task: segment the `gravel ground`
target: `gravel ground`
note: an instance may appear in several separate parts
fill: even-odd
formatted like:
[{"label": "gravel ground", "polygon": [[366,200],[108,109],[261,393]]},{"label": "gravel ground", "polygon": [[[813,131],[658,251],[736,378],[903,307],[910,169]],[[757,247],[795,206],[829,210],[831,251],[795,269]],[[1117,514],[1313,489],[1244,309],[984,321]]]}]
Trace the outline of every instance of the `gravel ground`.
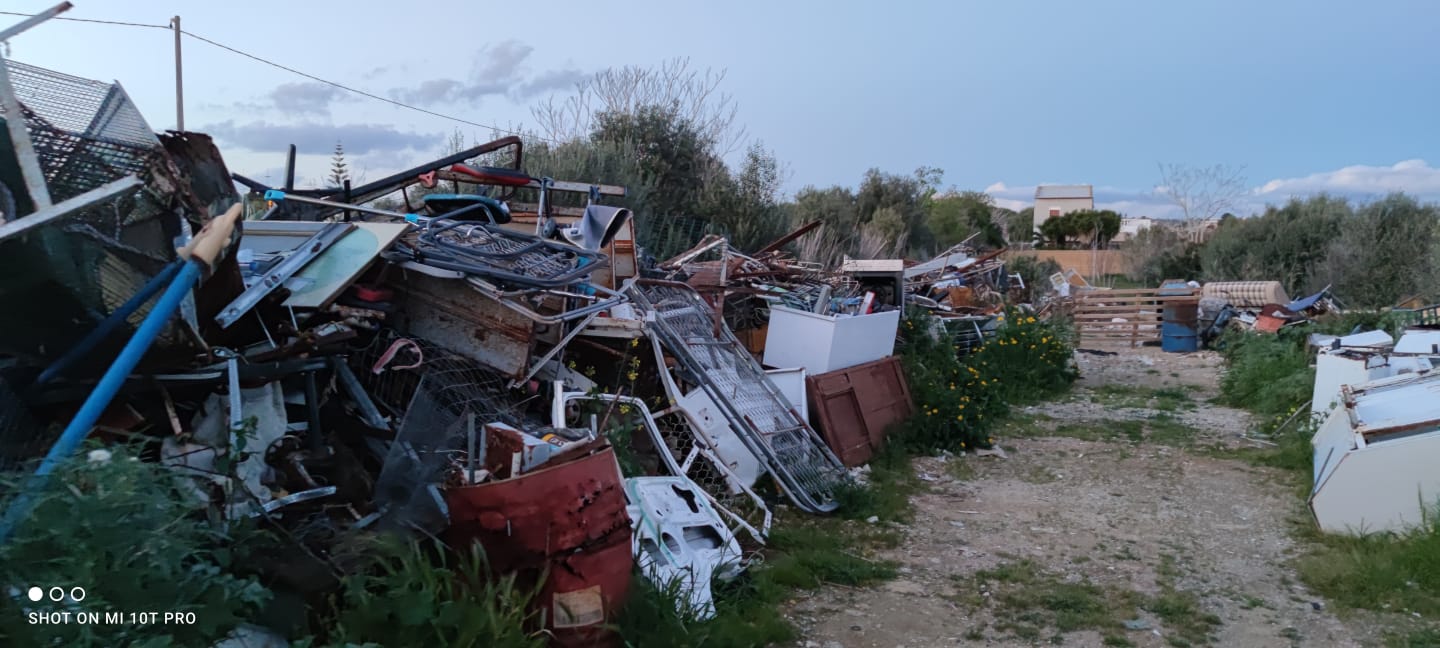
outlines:
[{"label": "gravel ground", "polygon": [[[906,542],[880,556],[900,563],[900,578],[870,589],[829,587],[793,604],[789,612],[804,636],[797,644],[813,648],[1021,645],[1060,643],[1075,646],[1124,645],[1147,646],[1183,645],[1177,626],[1137,608],[1128,630],[1058,632],[1049,627],[1038,639],[1023,639],[1002,626],[1004,610],[973,579],[975,572],[1029,559],[1055,583],[1091,583],[1105,591],[1152,597],[1171,592],[1196,602],[1196,614],[1219,617],[1210,637],[1217,646],[1346,646],[1379,644],[1382,625],[1353,614],[1343,623],[1317,597],[1307,591],[1287,565],[1297,548],[1287,526],[1303,516],[1303,505],[1279,473],[1224,456],[1212,448],[1244,445],[1248,414],[1206,402],[1215,394],[1221,359],[1210,352],[1176,355],[1144,351],[1112,356],[1080,355],[1083,379],[1070,399],[1021,410],[1017,419],[1031,418],[1031,432],[1022,438],[1000,438],[1007,456],[922,458],[915,465],[930,489],[914,497],[915,519],[905,527]],[[1194,428],[1194,442],[1179,444],[1094,440],[1045,435],[1059,425],[1145,419],[1164,414]],[[1134,402],[1121,406],[1131,388],[1184,390],[1190,401],[1160,411]]]}]

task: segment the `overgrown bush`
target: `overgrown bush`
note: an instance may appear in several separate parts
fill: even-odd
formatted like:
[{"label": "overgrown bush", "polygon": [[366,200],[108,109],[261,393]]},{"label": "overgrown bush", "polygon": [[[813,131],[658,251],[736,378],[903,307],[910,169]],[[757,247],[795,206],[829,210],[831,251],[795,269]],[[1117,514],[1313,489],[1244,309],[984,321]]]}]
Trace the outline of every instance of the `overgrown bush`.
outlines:
[{"label": "overgrown bush", "polygon": [[1003,400],[1011,404],[1028,404],[1066,390],[1080,376],[1074,364],[1069,331],[1054,320],[1040,320],[1022,312],[1012,310],[1007,313],[993,340],[976,351],[967,361],[967,372],[983,386],[988,382],[995,384],[995,393]]},{"label": "overgrown bush", "polygon": [[1223,337],[1223,353],[1228,365],[1220,380],[1221,402],[1227,405],[1243,408],[1264,416],[1288,415],[1296,407],[1309,400],[1313,392],[1314,372],[1309,366],[1309,359],[1305,351],[1306,328],[1283,329],[1277,334],[1231,331]]},{"label": "overgrown bush", "polygon": [[978,371],[960,358],[955,347],[934,318],[919,309],[911,311],[901,326],[901,360],[917,412],[907,421],[899,439],[911,449],[920,453],[991,446],[990,431],[995,422],[1008,413],[1008,406],[999,393],[999,384],[979,377]]},{"label": "overgrown bush", "polygon": [[1011,403],[1028,403],[1065,389],[1078,377],[1064,330],[1056,325],[1012,310],[1006,315],[993,340],[963,359],[931,315],[914,309],[901,328],[901,360],[917,410],[899,437],[913,450],[923,452],[985,448],[993,444],[990,432],[994,424],[1008,414]]},{"label": "overgrown bush", "polygon": [[[272,594],[243,568],[249,563],[246,548],[253,547],[260,533],[247,525],[211,523],[174,490],[177,477],[167,469],[115,451],[95,450],[96,462],[80,456],[54,473],[31,514],[0,547],[0,619],[0,645],[206,646],[224,637],[237,625],[253,617]],[[139,612],[194,612],[194,625],[126,623],[77,623],[76,612]],[[37,587],[84,588],[83,600],[30,602],[27,589]],[[57,625],[25,623],[27,612],[71,612],[71,622]],[[19,493],[24,476],[10,475],[0,490]]]}]

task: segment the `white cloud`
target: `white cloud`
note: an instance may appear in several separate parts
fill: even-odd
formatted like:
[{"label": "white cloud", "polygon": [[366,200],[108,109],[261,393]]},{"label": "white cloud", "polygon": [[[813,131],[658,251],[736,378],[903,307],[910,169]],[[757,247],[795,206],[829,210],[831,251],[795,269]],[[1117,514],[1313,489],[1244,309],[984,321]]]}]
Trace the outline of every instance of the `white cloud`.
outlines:
[{"label": "white cloud", "polygon": [[1400,191],[1423,197],[1440,197],[1440,168],[1432,167],[1422,159],[1410,159],[1388,166],[1357,165],[1344,167],[1335,171],[1321,172],[1298,178],[1286,178],[1270,180],[1255,190],[1255,194],[1271,200],[1324,192],[1354,197],[1370,196]]}]

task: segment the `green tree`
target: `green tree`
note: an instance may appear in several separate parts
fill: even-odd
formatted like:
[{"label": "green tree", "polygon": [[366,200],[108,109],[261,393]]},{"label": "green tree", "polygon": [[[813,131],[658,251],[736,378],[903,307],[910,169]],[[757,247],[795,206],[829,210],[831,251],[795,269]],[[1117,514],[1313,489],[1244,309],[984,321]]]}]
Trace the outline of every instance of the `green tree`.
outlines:
[{"label": "green tree", "polygon": [[1005,247],[1005,237],[997,217],[997,209],[991,196],[982,192],[967,191],[959,193],[949,193],[932,197],[927,204],[927,228],[933,237],[938,251],[946,249],[964,240],[973,234],[979,234],[977,241],[981,247],[994,248]]},{"label": "green tree", "polygon": [[1346,200],[1331,196],[1319,195],[1304,199],[1292,199],[1281,207],[1269,206],[1263,214],[1246,219],[1239,219],[1220,227],[1202,249],[1201,262],[1204,278],[1213,281],[1240,280],[1279,280],[1289,293],[1298,294],[1323,287],[1323,283],[1317,286],[1316,273],[1325,264],[1331,243],[1341,232],[1346,223],[1353,220],[1353,209]]},{"label": "green tree", "polygon": [[1434,295],[1440,267],[1436,257],[1440,250],[1440,237],[1436,234],[1440,225],[1440,209],[1433,205],[1422,205],[1413,198],[1402,194],[1393,194],[1381,200],[1360,206],[1325,250],[1324,262],[1313,270],[1307,292],[1322,284],[1333,285],[1335,291],[1347,305],[1374,308],[1389,306],[1410,295],[1420,294],[1428,297]]},{"label": "green tree", "polygon": [[343,187],[345,182],[350,178],[347,164],[342,143],[337,141],[331,163],[331,171],[328,179],[331,187]]},{"label": "green tree", "polygon": [[1007,240],[1011,246],[1028,243],[1033,243],[1035,238],[1034,227],[1034,207],[1028,207],[1017,212],[1013,212],[1007,216]]}]

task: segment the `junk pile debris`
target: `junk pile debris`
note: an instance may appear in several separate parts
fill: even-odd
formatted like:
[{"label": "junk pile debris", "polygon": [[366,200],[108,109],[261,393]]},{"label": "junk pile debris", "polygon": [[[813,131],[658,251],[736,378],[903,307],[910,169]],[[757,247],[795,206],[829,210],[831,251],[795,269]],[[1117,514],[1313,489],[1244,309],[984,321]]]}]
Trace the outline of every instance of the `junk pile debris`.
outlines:
[{"label": "junk pile debris", "polygon": [[455,549],[481,544],[493,569],[534,586],[541,627],[556,645],[605,644],[629,592],[632,567],[661,585],[681,582],[690,615],[714,615],[711,581],[739,576],[767,539],[778,499],[812,515],[832,512],[850,472],[884,446],[884,431],[912,414],[910,391],[893,350],[906,307],[930,311],[961,354],[984,344],[1018,278],[1007,275],[999,251],[982,254],[963,243],[928,261],[848,259],[834,269],[798,259],[786,249],[820,225],[811,223],[749,254],[712,235],[674,258],[645,267],[625,187],[530,174],[520,137],[500,138],[359,186],[296,188],[292,146],[282,187],[230,173],[210,137],[189,131],[154,134],[119,84],[95,82],[7,60],[0,69],[15,91],[0,98],[8,138],[0,164],[0,263],[8,264],[0,298],[27,307],[6,309],[0,389],[0,470],[32,472],[0,517],[0,542],[23,528],[51,473],[91,436],[103,444],[138,443],[143,456],[186,478],[177,496],[213,520],[255,519],[302,546],[314,566],[280,555],[257,567],[270,583],[316,602],[333,593],[346,573],[322,559],[340,538],[363,533],[442,538]]}]

